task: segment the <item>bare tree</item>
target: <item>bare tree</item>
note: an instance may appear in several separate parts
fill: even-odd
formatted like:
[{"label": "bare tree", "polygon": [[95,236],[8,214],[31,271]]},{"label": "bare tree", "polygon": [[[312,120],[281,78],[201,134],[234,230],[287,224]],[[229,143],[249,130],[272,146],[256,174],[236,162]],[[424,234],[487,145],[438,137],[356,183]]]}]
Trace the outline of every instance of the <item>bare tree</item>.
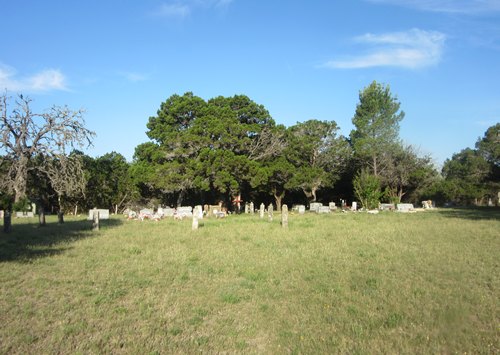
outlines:
[{"label": "bare tree", "polygon": [[[67,150],[91,145],[95,133],[87,129],[83,117],[83,110],[73,111],[67,107],[54,106],[45,112],[41,113],[33,113],[30,107],[32,100],[20,94],[16,100],[14,106],[10,111],[9,105],[11,98],[4,94],[0,98],[0,153],[2,157],[0,161],[7,171],[5,178],[0,181],[0,187],[14,195],[14,203],[27,197],[28,174],[30,170],[40,170],[41,166],[33,161],[35,156],[42,156],[48,159],[55,159],[60,161],[66,157]],[[64,178],[74,178],[76,177],[66,174]],[[51,179],[51,183],[59,184]]]},{"label": "bare tree", "polygon": [[83,169],[83,163],[81,157],[77,155],[72,155],[68,156],[62,155],[54,159],[43,159],[43,164],[39,166],[40,171],[47,176],[53,189],[57,195],[58,205],[59,205],[58,214],[58,221],[61,225],[64,221],[63,215],[64,209],[63,210],[64,198],[69,197],[84,196],[87,181]]}]

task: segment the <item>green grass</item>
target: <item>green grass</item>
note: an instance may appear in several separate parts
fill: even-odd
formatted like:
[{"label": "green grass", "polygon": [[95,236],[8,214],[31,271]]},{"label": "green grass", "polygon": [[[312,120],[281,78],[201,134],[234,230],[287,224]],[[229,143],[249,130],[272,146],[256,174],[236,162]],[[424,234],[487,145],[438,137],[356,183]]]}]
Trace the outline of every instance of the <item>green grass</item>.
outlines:
[{"label": "green grass", "polygon": [[0,354],[107,353],[140,354],[187,353],[329,353],[363,354],[382,353],[431,354],[492,354],[500,352],[500,211],[496,209],[429,211],[413,214],[384,213],[378,214],[290,215],[288,230],[281,229],[277,215],[272,223],[255,215],[231,216],[223,220],[204,220],[200,230],[192,231],[190,221],[128,221],[118,217],[102,223],[100,232],[91,233],[90,222],[68,217],[61,227],[51,217],[46,227],[38,228],[35,220],[14,220],[12,234],[0,234]]}]

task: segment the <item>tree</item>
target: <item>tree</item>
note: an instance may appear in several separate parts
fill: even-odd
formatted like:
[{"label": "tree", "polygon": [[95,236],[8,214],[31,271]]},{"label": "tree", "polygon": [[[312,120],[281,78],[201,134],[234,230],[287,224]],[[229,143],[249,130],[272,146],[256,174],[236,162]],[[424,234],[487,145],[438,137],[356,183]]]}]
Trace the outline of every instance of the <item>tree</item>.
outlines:
[{"label": "tree", "polygon": [[432,159],[428,156],[420,157],[412,146],[395,145],[393,149],[386,155],[387,163],[383,172],[380,176],[381,182],[385,187],[385,195],[391,202],[400,203],[403,197],[409,193],[415,194],[418,191],[426,188],[433,181],[437,174],[432,164]]},{"label": "tree", "polygon": [[370,85],[362,90],[359,95],[359,102],[357,105],[355,114],[352,120],[355,129],[351,131],[350,138],[356,156],[358,160],[362,165],[367,164],[375,176],[379,176],[383,171],[387,162],[385,159],[387,155],[399,141],[399,123],[404,117],[404,112],[400,111],[400,102],[391,94],[389,86],[385,86],[374,81]]},{"label": "tree", "polygon": [[[0,97],[0,151],[6,152],[0,163],[7,164],[8,170],[5,178],[0,182],[5,189],[14,195],[14,201],[17,202],[25,198],[27,194],[28,172],[40,168],[33,163],[34,157],[39,155],[49,159],[60,159],[65,156],[67,148],[82,147],[90,144],[95,133],[85,128],[82,110],[73,111],[66,107],[54,106],[45,113],[33,113],[30,106],[32,100],[19,95],[15,103],[15,108],[9,111],[9,98],[5,94]],[[75,176],[66,176],[70,179]]]},{"label": "tree", "polygon": [[87,159],[86,167],[89,177],[86,188],[86,200],[88,208],[99,207],[111,209],[116,213],[121,209],[129,202],[137,197],[138,193],[136,184],[132,176],[130,164],[126,161],[125,157],[119,153],[115,152],[110,152],[94,159]]},{"label": "tree", "polygon": [[[475,150],[467,148],[453,155],[451,159],[447,159],[443,166],[442,173],[444,177],[448,182],[449,190],[448,195],[455,201],[462,204],[467,204],[472,202],[477,205],[481,202],[487,192],[485,181],[490,174],[490,166],[486,159]],[[453,194],[449,192],[455,191]]]},{"label": "tree", "polygon": [[337,136],[338,127],[335,121],[329,121],[309,120],[303,123],[298,123],[290,128],[291,135],[289,148],[286,152],[288,157],[297,170],[293,177],[288,184],[291,187],[302,190],[310,202],[314,202],[317,198],[316,193],[321,187],[332,186],[339,178],[351,157],[351,150],[347,141],[343,136]]},{"label": "tree", "polygon": [[[173,95],[163,103],[155,116],[149,118],[147,134],[154,142],[137,147],[134,169],[148,171],[148,185],[152,188],[177,195],[177,205],[181,204],[188,191],[194,190],[209,191],[213,194],[218,194],[217,199],[222,198],[228,203],[232,196],[238,195],[242,185],[250,179],[249,173],[252,160],[261,160],[271,155],[276,141],[268,133],[275,125],[267,110],[242,94],[227,98],[221,96],[211,99],[207,102],[191,93],[187,93],[182,96]],[[150,161],[149,168],[143,165],[146,160]]]},{"label": "tree", "polygon": [[[42,158],[43,163],[38,166],[39,170],[48,177],[51,186],[57,195],[58,209],[58,223],[62,224],[64,221],[64,210],[63,205],[64,199],[79,196],[84,196],[87,180],[83,170],[83,164],[81,156],[72,153],[70,156],[61,155],[56,158]],[[44,213],[43,207],[41,207],[41,214]]]},{"label": "tree", "polygon": [[365,169],[361,169],[355,177],[353,182],[354,190],[356,196],[362,204],[363,208],[368,209],[374,209],[378,207],[380,199],[382,196],[380,179],[369,171],[366,167]]}]

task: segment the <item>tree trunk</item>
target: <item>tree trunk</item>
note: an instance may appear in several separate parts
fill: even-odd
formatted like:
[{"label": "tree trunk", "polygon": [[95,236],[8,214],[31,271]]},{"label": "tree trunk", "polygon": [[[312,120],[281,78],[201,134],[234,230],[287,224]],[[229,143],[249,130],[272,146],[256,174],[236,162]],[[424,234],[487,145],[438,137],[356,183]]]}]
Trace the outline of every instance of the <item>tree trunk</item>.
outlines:
[{"label": "tree trunk", "polygon": [[276,205],[277,207],[277,211],[280,212],[281,212],[282,200],[283,199],[285,195],[285,191],[284,191],[280,194],[279,195],[275,189],[273,192],[273,193],[275,200]]},{"label": "tree trunk", "polygon": [[177,207],[181,207],[182,206],[182,202],[184,198],[185,192],[185,190],[183,189],[179,191],[179,194],[177,200]]},{"label": "tree trunk", "polygon": [[58,220],[58,224],[63,224],[64,222],[64,214],[62,210],[59,210],[57,213]]},{"label": "tree trunk", "polygon": [[39,226],[42,227],[46,225],[46,221],[44,207],[40,205],[39,208]]},{"label": "tree trunk", "polygon": [[10,233],[12,229],[11,224],[11,214],[10,210],[6,209],[4,212],[3,221],[4,224],[3,229],[5,233]]},{"label": "tree trunk", "polygon": [[61,196],[58,196],[58,202],[59,206],[57,214],[58,218],[58,224],[63,224],[64,222],[63,212],[62,207],[62,201]]}]

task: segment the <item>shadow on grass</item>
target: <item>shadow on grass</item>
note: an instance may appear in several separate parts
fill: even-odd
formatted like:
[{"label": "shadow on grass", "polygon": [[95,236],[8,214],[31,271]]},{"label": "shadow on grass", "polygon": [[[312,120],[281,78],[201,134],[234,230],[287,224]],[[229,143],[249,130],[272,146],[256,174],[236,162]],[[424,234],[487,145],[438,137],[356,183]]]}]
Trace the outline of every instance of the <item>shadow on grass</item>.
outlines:
[{"label": "shadow on grass", "polygon": [[[91,229],[91,222],[84,220],[66,220],[64,224],[59,225],[57,222],[47,223],[45,227],[40,227],[37,219],[13,220],[12,231],[7,234],[0,230],[0,262],[13,261],[29,262],[34,259],[56,255],[70,249],[67,244],[61,246],[62,243],[74,241],[95,235]],[[115,227],[121,225],[123,221],[116,219],[101,221],[101,228]]]},{"label": "shadow on grass", "polygon": [[460,208],[440,209],[438,213],[445,217],[462,219],[477,220],[500,220],[500,207],[468,207],[466,208]]}]

